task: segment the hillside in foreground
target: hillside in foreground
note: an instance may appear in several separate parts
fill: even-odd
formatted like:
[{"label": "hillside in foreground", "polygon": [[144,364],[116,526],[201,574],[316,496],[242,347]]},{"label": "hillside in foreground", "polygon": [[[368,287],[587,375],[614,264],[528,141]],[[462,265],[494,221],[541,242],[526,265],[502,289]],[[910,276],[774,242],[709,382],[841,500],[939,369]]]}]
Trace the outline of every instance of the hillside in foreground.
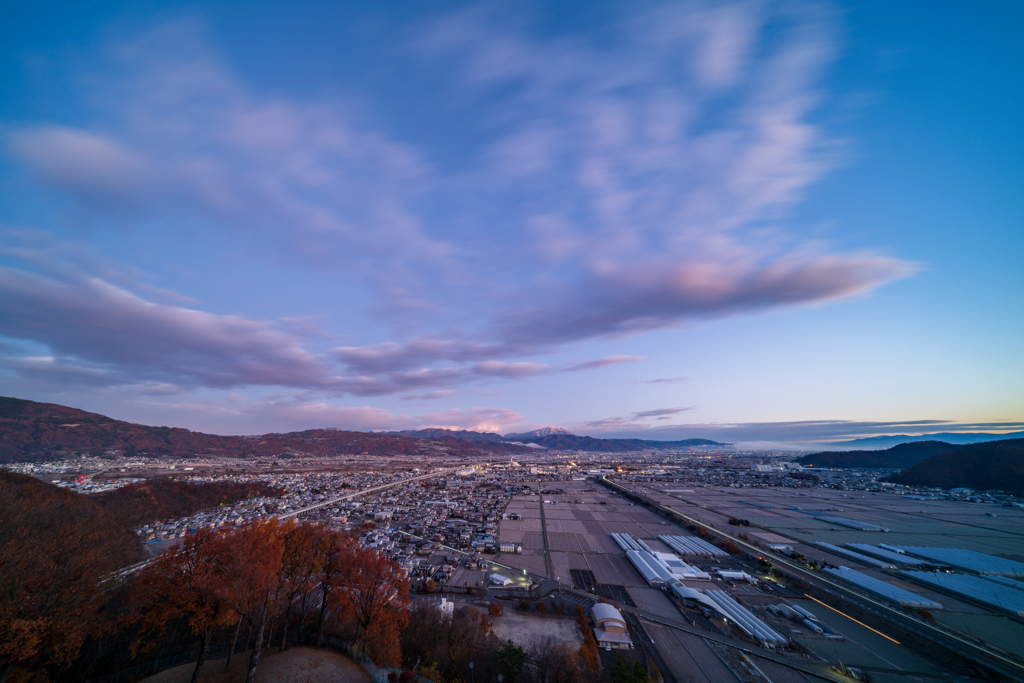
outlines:
[{"label": "hillside in foreground", "polygon": [[906,468],[916,464],[935,454],[955,450],[963,447],[939,441],[927,441],[901,444],[885,450],[867,450],[820,452],[798,458],[795,462],[806,467],[839,468],[845,469],[862,468]]},{"label": "hillside in foreground", "polygon": [[934,487],[948,489],[963,487],[978,490],[1000,490],[1010,492],[1024,492],[1024,439],[1012,439],[1002,441],[974,444],[935,454],[888,478],[892,482],[907,485]]},{"label": "hillside in foreground", "polygon": [[452,437],[425,439],[389,434],[323,429],[256,436],[223,436],[206,434],[179,428],[146,426],[113,419],[102,415],[55,404],[41,403],[14,398],[0,397],[0,463],[43,459],[80,454],[102,455],[116,452],[127,456],[176,457],[197,456],[243,458],[252,457],[329,456],[346,454],[387,455],[417,455],[479,457],[529,452],[528,448],[512,444],[495,442],[472,442]]}]

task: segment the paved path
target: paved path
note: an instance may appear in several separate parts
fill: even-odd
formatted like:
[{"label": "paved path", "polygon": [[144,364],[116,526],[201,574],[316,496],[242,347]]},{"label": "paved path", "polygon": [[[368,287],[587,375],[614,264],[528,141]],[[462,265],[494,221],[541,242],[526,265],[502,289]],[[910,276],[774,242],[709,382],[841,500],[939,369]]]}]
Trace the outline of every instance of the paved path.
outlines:
[{"label": "paved path", "polygon": [[553,569],[553,565],[550,554],[550,548],[546,523],[544,494],[539,494],[541,518],[544,553],[548,577],[550,579],[554,579],[555,575]]}]

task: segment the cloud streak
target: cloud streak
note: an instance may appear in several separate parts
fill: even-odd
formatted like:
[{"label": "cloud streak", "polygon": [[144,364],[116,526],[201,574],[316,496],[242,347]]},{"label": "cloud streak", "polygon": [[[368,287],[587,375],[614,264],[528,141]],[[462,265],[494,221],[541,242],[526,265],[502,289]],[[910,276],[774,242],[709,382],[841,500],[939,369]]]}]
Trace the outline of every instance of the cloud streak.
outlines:
[{"label": "cloud streak", "polygon": [[[837,48],[835,15],[815,4],[683,2],[629,8],[595,33],[542,34],[513,6],[485,6],[411,23],[396,54],[441,83],[420,105],[444,114],[446,130],[431,130],[420,140],[388,130],[356,93],[310,97],[261,92],[230,69],[195,21],[176,21],[104,50],[89,80],[89,102],[98,102],[92,123],[37,122],[11,129],[6,148],[43,186],[131,229],[180,231],[194,222],[223,236],[242,236],[280,261],[336,274],[339,290],[369,286],[375,299],[369,311],[391,325],[392,333],[328,348],[314,331],[285,320],[253,320],[147,291],[104,270],[65,261],[56,271],[15,264],[0,270],[0,335],[44,348],[7,356],[7,371],[50,381],[237,389],[255,386],[360,396],[404,395],[407,400],[439,400],[460,386],[586,371],[645,360],[635,355],[539,362],[589,340],[613,340],[730,316],[750,315],[858,296],[914,272],[915,265],[877,253],[838,253],[787,230],[785,219],[813,183],[837,163],[834,141],[812,121],[823,96],[819,82]],[[645,411],[599,424],[608,428],[670,418],[675,412]],[[459,145],[443,146],[448,127],[462,131]]]}]

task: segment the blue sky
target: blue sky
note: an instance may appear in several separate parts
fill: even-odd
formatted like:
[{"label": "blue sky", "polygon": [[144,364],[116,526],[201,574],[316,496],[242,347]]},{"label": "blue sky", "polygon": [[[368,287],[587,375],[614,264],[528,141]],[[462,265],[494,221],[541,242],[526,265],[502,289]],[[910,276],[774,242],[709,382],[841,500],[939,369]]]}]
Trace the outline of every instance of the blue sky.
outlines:
[{"label": "blue sky", "polygon": [[1024,48],[1015,29],[1024,19],[1021,4],[748,2],[598,3],[84,3],[8,2],[0,26],[0,384],[3,394],[70,405],[124,419],[226,434],[330,426],[367,430],[441,426],[510,432],[551,424],[592,435],[794,443],[889,433],[1021,429],[1024,418],[1024,154]]}]

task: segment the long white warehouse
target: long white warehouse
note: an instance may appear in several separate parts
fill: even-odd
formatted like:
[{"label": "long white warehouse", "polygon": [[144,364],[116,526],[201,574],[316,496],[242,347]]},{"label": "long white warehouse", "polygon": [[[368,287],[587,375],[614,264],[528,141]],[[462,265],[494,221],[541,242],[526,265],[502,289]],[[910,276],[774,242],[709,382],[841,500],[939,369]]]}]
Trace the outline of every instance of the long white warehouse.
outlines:
[{"label": "long white warehouse", "polygon": [[674,535],[662,535],[657,538],[681,555],[716,556],[726,556],[728,553],[705,541],[700,538]]},{"label": "long white warehouse", "polygon": [[702,590],[678,584],[671,584],[670,589],[678,598],[698,603],[719,613],[735,623],[749,636],[767,647],[776,646],[783,646],[789,643],[787,639],[773,630],[746,608],[741,605],[725,592],[718,590]]},{"label": "long white warehouse", "polygon": [[928,600],[912,592],[897,587],[885,582],[844,566],[837,568],[825,568],[825,572],[854,584],[866,590],[898,604],[909,607],[932,609],[943,609],[943,605]]},{"label": "long white warehouse", "polygon": [[828,551],[845,556],[858,562],[872,566],[888,569],[893,569],[897,568],[893,564],[886,562],[843,548],[824,542],[816,542],[815,545]]},{"label": "long white warehouse", "polygon": [[859,543],[845,543],[845,547],[864,554],[873,556],[890,562],[898,565],[917,566],[924,564],[924,562],[903,554],[886,549],[882,547]]},{"label": "long white warehouse", "polygon": [[711,579],[708,574],[683,562],[675,555],[653,551],[642,541],[633,538],[627,534],[610,534],[626,553],[627,557],[649,585],[658,585],[682,579]]},{"label": "long white warehouse", "polygon": [[1008,612],[1020,617],[1024,617],[1024,591],[977,576],[939,572],[903,571],[902,574],[915,581],[938,587],[952,593],[972,599]]},{"label": "long white warehouse", "polygon": [[898,546],[899,549],[909,554],[981,574],[989,574],[1006,576],[1016,578],[1024,578],[1024,563],[960,548],[945,548],[910,546]]}]

